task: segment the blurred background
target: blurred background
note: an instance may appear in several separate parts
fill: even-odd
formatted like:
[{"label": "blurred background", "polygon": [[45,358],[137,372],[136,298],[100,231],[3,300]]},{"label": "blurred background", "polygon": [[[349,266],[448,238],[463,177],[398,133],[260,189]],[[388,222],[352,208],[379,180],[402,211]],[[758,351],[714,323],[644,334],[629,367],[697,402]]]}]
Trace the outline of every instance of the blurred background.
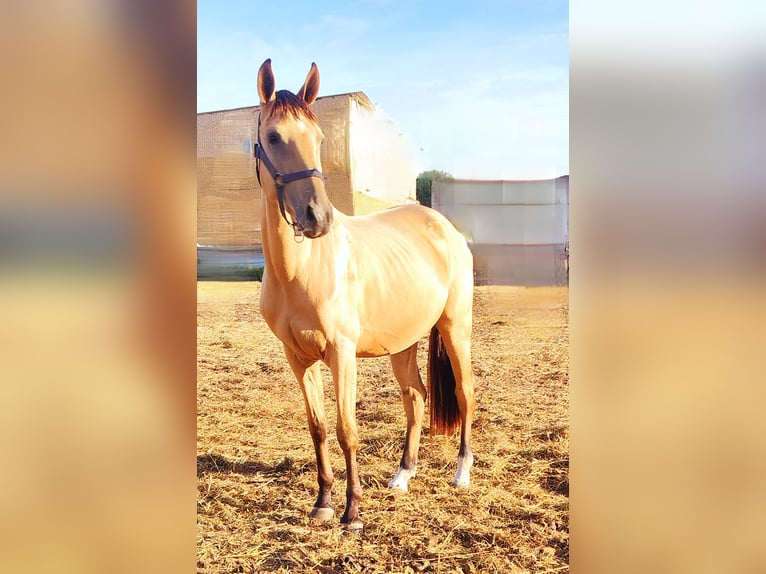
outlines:
[{"label": "blurred background", "polygon": [[194,568],[195,290],[195,4],[191,2],[45,2],[3,3],[0,13],[0,68],[4,82],[0,95],[0,429],[3,470],[0,477],[0,570],[7,572],[182,572]]}]

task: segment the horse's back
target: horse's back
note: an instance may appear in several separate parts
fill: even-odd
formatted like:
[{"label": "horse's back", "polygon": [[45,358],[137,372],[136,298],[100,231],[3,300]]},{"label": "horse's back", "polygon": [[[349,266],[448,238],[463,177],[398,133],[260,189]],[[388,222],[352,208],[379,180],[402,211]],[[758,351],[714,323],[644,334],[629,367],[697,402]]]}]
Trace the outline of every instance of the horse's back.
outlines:
[{"label": "horse's back", "polygon": [[384,272],[391,278],[396,278],[400,275],[407,275],[411,280],[420,279],[427,282],[436,281],[443,285],[449,283],[456,265],[461,265],[461,256],[465,257],[466,252],[470,258],[464,238],[442,214],[430,208],[415,204],[392,207],[386,210],[363,216],[349,217],[344,222],[348,231],[350,244],[362,269],[369,269],[371,273]]}]

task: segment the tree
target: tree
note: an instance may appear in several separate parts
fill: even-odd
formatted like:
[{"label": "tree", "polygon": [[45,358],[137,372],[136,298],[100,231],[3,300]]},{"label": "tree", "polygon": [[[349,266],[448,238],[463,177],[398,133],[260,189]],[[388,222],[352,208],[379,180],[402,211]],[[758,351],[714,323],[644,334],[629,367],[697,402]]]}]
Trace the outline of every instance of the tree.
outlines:
[{"label": "tree", "polygon": [[452,175],[446,172],[439,170],[429,170],[421,173],[417,176],[416,183],[416,198],[421,204],[426,206],[431,207],[431,190],[433,181],[449,181],[454,179]]}]

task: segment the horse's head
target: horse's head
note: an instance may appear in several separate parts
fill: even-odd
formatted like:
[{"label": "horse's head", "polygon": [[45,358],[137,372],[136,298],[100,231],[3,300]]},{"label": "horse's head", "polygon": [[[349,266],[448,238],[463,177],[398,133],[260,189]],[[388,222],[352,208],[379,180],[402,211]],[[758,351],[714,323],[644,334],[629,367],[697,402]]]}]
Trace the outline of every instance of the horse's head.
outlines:
[{"label": "horse's head", "polygon": [[285,212],[289,213],[296,235],[302,234],[310,238],[321,237],[329,231],[333,220],[333,209],[326,192],[324,178],[321,173],[320,148],[323,136],[316,117],[308,106],[316,99],[319,87],[319,70],[313,63],[304,83],[296,95],[286,90],[275,91],[275,82],[271,66],[271,59],[267,59],[261,66],[258,76],[258,89],[261,106],[257,136],[256,157],[264,164],[267,173],[259,177],[268,200],[277,202],[283,217],[287,220]]}]

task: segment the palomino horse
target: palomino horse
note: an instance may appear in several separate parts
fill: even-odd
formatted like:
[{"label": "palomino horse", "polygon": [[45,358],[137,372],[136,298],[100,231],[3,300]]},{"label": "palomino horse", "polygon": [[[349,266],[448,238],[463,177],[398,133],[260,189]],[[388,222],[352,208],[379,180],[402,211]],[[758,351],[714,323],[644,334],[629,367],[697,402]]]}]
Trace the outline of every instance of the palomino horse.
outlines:
[{"label": "palomino horse", "polygon": [[286,357],[302,389],[317,461],[319,493],[310,517],[327,521],[335,515],[331,502],[333,473],[329,460],[321,375],[319,361],[325,362],[332,374],[337,402],[337,437],[345,458],[347,475],[346,506],[340,525],[352,531],[363,528],[359,513],[361,489],[356,456],[359,441],[355,416],[357,383],[356,358],[390,355],[393,372],[400,386],[408,423],[400,467],[388,486],[406,491],[416,469],[426,394],[416,363],[417,342],[430,329],[429,375],[431,398],[431,433],[451,433],[461,424],[461,439],[454,485],[467,487],[472,461],[470,434],[475,403],[470,350],[473,281],[472,256],[463,237],[439,212],[419,205],[400,206],[370,215],[348,216],[336,210],[328,199],[321,170],[320,148],[324,136],[309,105],[317,98],[320,74],[314,63],[297,95],[285,90],[276,91],[270,58],[262,64],[258,76],[260,111],[255,152],[257,174],[263,188],[263,214],[262,235],[265,264],[260,302],[261,313],[271,329],[283,343]]}]

